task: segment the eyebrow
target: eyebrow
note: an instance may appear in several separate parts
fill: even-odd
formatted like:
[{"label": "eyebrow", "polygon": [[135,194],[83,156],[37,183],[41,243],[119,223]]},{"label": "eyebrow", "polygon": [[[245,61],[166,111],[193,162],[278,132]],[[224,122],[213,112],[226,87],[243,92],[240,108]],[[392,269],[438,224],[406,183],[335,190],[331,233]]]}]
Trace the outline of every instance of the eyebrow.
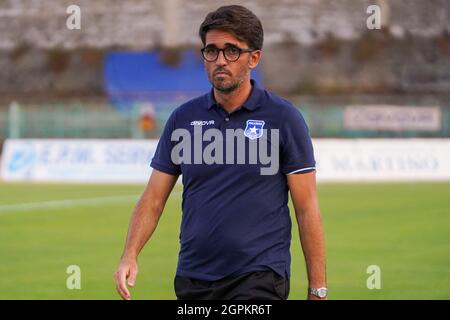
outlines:
[{"label": "eyebrow", "polygon": [[[240,47],[236,44],[227,42],[226,44],[225,42],[225,47],[227,47],[231,46],[239,48]],[[211,43],[212,44],[208,44],[204,47],[214,47],[219,48],[216,45]]]}]

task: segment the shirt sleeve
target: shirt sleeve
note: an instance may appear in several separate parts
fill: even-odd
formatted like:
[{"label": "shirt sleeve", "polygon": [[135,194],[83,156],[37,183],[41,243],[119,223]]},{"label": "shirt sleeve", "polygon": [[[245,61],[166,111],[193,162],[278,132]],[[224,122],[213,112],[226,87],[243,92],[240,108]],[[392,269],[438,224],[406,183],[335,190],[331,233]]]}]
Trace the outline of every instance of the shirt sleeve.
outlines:
[{"label": "shirt sleeve", "polygon": [[281,170],[284,174],[305,173],[316,170],[316,164],[314,155],[312,142],[307,125],[300,111],[294,106],[290,105],[286,110],[281,126],[281,159],[280,164]]},{"label": "shirt sleeve", "polygon": [[175,164],[172,160],[171,155],[172,150],[175,145],[176,141],[171,141],[171,135],[175,128],[175,110],[170,116],[166,123],[162,134],[160,138],[153,158],[151,162],[150,166],[155,169],[171,175],[181,175],[181,168],[179,164]]}]

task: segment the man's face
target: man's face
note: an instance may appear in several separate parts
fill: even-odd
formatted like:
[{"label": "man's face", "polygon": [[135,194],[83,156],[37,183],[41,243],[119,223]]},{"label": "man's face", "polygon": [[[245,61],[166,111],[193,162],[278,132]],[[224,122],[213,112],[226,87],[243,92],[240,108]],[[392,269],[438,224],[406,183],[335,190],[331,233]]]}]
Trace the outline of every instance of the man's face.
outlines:
[{"label": "man's face", "polygon": [[[259,61],[260,55],[260,51],[259,50],[252,52],[241,52],[238,60],[231,62],[224,58],[224,51],[220,51],[216,61],[211,62],[204,60],[206,70],[208,75],[208,79],[215,89],[223,93],[230,93],[239,88],[246,78],[250,76],[250,70],[256,67]],[[205,42],[205,47],[214,47],[221,49],[232,46],[243,49],[249,49],[248,45],[243,41],[238,40],[234,35],[228,32],[219,30],[211,30],[207,32]]]}]

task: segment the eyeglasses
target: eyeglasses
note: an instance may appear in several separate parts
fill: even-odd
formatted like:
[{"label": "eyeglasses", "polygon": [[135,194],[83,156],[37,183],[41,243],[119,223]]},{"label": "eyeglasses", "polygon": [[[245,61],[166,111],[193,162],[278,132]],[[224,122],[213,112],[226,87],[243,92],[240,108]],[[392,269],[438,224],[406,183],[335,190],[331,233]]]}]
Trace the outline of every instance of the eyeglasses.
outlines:
[{"label": "eyeglasses", "polygon": [[208,46],[206,47],[201,49],[202,54],[205,60],[209,62],[213,62],[217,60],[218,57],[220,52],[222,51],[225,58],[228,62],[234,62],[238,60],[239,59],[242,52],[252,52],[256,50],[250,49],[244,49],[234,46],[228,46],[223,49],[220,49],[214,46]]}]

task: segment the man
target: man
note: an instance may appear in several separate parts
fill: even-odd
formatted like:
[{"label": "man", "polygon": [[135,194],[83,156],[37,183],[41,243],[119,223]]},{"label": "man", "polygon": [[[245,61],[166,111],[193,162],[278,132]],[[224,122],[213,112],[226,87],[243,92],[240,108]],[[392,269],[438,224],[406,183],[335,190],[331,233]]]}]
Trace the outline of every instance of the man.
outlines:
[{"label": "man", "polygon": [[[167,122],[151,164],[153,171],[147,186],[132,215],[124,252],[115,276],[117,290],[123,299],[130,299],[129,287],[135,286],[138,254],[155,230],[167,199],[179,175],[184,179],[179,259],[174,286],[178,299],[288,299],[290,283],[290,257],[291,223],[288,206],[289,191],[293,202],[306,264],[309,284],[308,299],[326,299],[325,246],[316,192],[314,155],[308,129],[299,111],[287,101],[265,90],[250,78],[250,74],[260,61],[263,43],[263,30],[259,20],[249,9],[234,5],[222,7],[208,14],[198,31],[204,46],[202,50],[206,72],[213,87],[211,92],[185,103],[174,111]],[[272,168],[267,168],[268,161],[261,161],[263,155],[270,159]],[[230,146],[236,137],[245,143]],[[267,143],[271,151],[269,156],[260,150],[267,150]]]}]

